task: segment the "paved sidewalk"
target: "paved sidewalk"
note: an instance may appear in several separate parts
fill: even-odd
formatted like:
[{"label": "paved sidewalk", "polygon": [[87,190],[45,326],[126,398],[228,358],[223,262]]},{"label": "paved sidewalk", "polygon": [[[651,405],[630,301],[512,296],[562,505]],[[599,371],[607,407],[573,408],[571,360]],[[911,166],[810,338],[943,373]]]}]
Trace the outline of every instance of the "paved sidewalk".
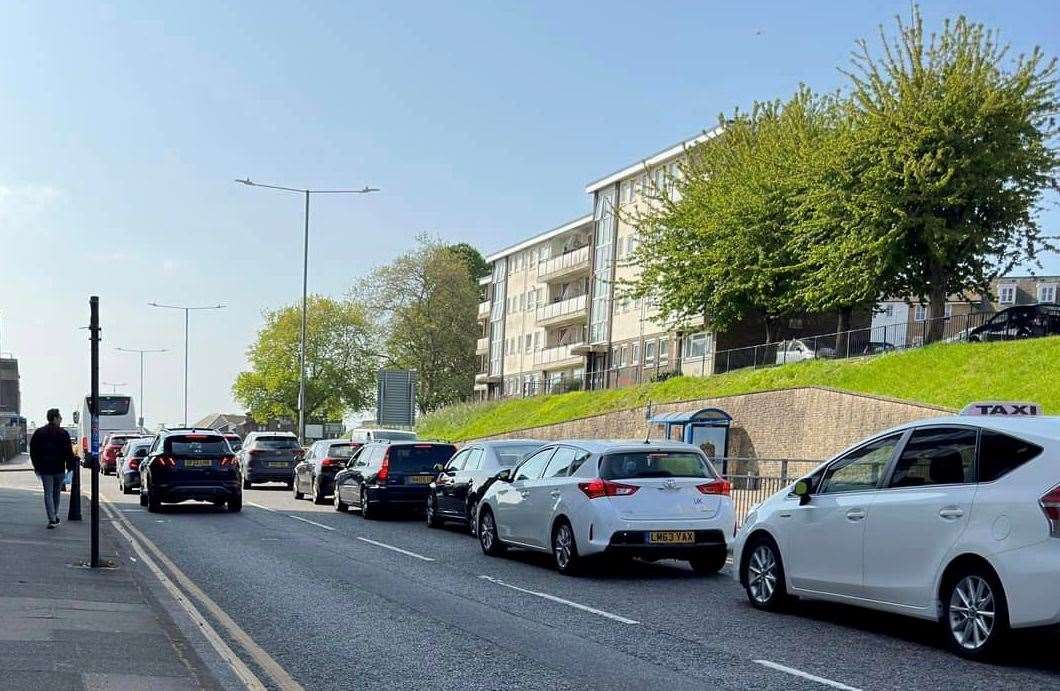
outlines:
[{"label": "paved sidewalk", "polygon": [[[40,484],[32,472],[0,472],[0,688],[8,689],[192,689],[217,688],[192,649],[139,578],[152,578],[131,567],[92,570],[81,565],[90,555],[88,500],[83,498],[83,522],[67,522],[69,493],[62,494],[61,526],[47,531]],[[115,556],[114,534],[108,523],[101,521],[101,557],[113,561]]]}]

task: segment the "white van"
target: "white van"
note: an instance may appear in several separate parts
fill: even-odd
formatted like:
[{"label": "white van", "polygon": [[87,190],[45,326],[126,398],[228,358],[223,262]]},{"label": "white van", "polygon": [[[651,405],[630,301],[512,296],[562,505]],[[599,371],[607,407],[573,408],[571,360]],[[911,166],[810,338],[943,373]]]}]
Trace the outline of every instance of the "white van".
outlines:
[{"label": "white van", "polygon": [[[125,431],[131,432],[139,430],[132,397],[127,395],[110,394],[98,396],[99,416],[99,436],[100,444],[108,432]],[[80,439],[80,446],[83,454],[88,448],[90,443],[91,429],[91,416],[89,410],[90,396],[86,396],[83,402],[79,421]]]},{"label": "white van", "polygon": [[358,428],[351,431],[350,436],[351,441],[364,443],[377,440],[391,440],[412,441],[417,440],[416,432],[404,430],[377,428]]}]

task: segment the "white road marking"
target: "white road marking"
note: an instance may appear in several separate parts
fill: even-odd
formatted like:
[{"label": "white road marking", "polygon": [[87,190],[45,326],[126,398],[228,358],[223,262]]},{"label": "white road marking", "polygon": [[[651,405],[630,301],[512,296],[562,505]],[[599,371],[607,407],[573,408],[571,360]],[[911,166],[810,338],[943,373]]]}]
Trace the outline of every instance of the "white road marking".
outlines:
[{"label": "white road marking", "polygon": [[[257,666],[269,676],[275,686],[283,691],[304,691],[303,687],[277,662],[264,650],[218,605],[187,576],[156,546],[131,524],[129,520],[113,509],[110,501],[104,499],[102,505],[113,520],[117,519],[122,524],[115,526],[130,542],[141,558],[147,563],[151,559],[142,549],[146,547],[183,587],[191,597],[197,599],[228,633],[250,656]],[[249,688],[258,689],[266,688],[217,634],[181,590],[156,565],[152,569],[166,586],[200,626],[209,640],[220,653],[219,645],[228,651],[229,655],[221,653]],[[238,665],[246,669],[246,678],[239,672]],[[216,639],[210,639],[211,630]]]},{"label": "white road marking", "polygon": [[247,502],[245,504],[271,512],[276,513],[276,510],[266,506],[253,502]]},{"label": "white road marking", "polygon": [[822,677],[818,676],[790,667],[767,660],[760,659],[753,662],[763,666],[827,686],[845,691],[861,691],[860,689],[850,686]]},{"label": "white road marking", "polygon": [[522,588],[505,582],[497,578],[486,575],[480,575],[479,578],[513,590],[545,599],[562,604],[584,611],[613,620],[630,625],[636,625],[641,622],[615,614],[545,593]]},{"label": "white road marking", "polygon": [[335,531],[336,529],[330,526],[297,516],[291,515],[290,518],[304,522],[321,528],[330,531]]},{"label": "white road marking", "polygon": [[425,561],[432,562],[436,559],[425,556],[413,552],[380,542],[363,537],[357,536],[358,540],[396,552]]}]

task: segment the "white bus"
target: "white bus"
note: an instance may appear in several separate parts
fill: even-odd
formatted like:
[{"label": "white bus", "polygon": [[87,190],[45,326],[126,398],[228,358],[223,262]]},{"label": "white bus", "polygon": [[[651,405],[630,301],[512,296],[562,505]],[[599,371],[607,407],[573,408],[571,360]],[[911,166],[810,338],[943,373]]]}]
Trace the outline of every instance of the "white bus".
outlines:
[{"label": "white bus", "polygon": [[[118,431],[124,431],[131,432],[139,430],[132,397],[127,395],[110,394],[98,396],[99,414],[99,440],[101,444],[107,433]],[[86,396],[83,402],[79,421],[80,437],[80,445],[83,454],[88,448],[90,443],[91,429],[91,416],[89,410],[90,396]]]}]

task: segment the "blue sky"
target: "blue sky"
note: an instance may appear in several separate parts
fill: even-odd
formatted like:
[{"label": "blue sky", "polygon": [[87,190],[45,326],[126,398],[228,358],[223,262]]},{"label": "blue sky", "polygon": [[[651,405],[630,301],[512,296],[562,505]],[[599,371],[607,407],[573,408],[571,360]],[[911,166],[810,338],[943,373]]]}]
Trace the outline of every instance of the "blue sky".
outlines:
[{"label": "blue sky", "polygon": [[[471,243],[488,252],[588,212],[584,184],[713,125],[719,113],[790,93],[800,81],[822,90],[836,88],[853,43],[910,6],[907,2],[844,2],[371,3],[211,2],[158,3],[6,2],[0,13],[0,142],[0,348],[21,358],[25,415],[38,421],[52,404],[71,409],[88,384],[87,298],[101,295],[104,335],[102,379],[136,391],[138,360],[113,347],[168,347],[172,351],[149,360],[145,409],[149,421],[181,421],[183,323],[180,314],[150,309],[147,301],[228,305],[226,311],[192,315],[190,417],[238,409],[228,390],[264,311],[294,301],[300,290],[301,200],[235,184],[235,176],[294,186],[378,186],[379,195],[314,199],[310,281],[312,291],[340,296],[362,275],[410,246],[419,232]],[[1051,56],[1060,54],[1060,23],[1054,2],[926,2],[923,11],[931,27],[961,11],[998,29],[1018,53],[1040,44]],[[1046,270],[1060,273],[1060,257],[1046,260]],[[1055,230],[1060,217],[1054,209],[1045,220]]]}]

